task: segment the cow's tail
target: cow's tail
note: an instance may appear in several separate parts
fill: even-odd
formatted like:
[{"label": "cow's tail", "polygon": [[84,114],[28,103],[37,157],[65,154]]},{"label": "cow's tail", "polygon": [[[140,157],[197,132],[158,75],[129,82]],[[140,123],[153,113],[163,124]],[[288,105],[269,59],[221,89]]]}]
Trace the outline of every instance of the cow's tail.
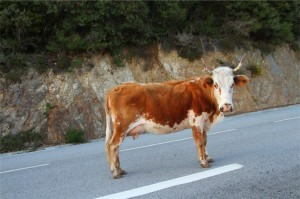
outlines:
[{"label": "cow's tail", "polygon": [[110,141],[112,137],[113,133],[112,128],[111,112],[109,105],[109,97],[107,96],[105,100],[105,104],[106,120],[106,133],[105,144],[105,148],[107,159],[110,166],[111,163],[111,158]]},{"label": "cow's tail", "polygon": [[106,144],[108,144],[111,139],[112,135],[112,125],[110,109],[109,104],[109,97],[107,96],[105,100],[105,104],[106,120]]}]

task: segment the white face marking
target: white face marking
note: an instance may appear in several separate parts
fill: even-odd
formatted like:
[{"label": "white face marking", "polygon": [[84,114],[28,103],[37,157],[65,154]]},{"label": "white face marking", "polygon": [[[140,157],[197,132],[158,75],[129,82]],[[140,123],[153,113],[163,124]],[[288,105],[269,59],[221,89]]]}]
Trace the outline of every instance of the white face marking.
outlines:
[{"label": "white face marking", "polygon": [[227,104],[230,104],[232,107],[233,109],[232,97],[234,81],[234,76],[231,68],[227,67],[219,67],[219,68],[214,69],[212,77],[214,82],[214,94],[217,100],[220,109],[223,105]]}]

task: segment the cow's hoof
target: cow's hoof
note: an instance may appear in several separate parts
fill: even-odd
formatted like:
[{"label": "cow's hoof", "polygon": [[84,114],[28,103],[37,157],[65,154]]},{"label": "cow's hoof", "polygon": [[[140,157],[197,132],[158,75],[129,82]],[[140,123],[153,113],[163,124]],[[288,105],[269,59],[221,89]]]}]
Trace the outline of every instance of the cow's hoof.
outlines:
[{"label": "cow's hoof", "polygon": [[215,162],[212,158],[208,158],[205,160],[209,163],[211,163]]},{"label": "cow's hoof", "polygon": [[124,175],[128,173],[126,172],[125,171],[121,169],[118,169],[116,170],[112,173],[113,177],[113,179],[117,179],[122,178],[123,174]]},{"label": "cow's hoof", "polygon": [[200,164],[201,167],[204,168],[209,168],[210,165],[209,164],[207,161],[201,161]]},{"label": "cow's hoof", "polygon": [[113,175],[113,179],[118,179],[122,178],[122,175],[120,174],[115,174],[117,175]]},{"label": "cow's hoof", "polygon": [[128,173],[122,169],[121,170],[120,174],[122,175],[126,175]]}]

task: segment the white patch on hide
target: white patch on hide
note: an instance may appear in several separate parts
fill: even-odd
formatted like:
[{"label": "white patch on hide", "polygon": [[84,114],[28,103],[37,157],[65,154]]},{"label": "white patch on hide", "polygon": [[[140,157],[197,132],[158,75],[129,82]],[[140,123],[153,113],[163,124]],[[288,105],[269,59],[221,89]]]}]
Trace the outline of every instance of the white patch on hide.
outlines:
[{"label": "white patch on hide", "polygon": [[211,128],[215,127],[213,126],[222,121],[223,121],[224,117],[224,114],[222,113],[218,114],[220,115],[214,115],[213,118],[213,122],[210,122],[209,118],[206,120],[205,125],[205,129],[204,129],[207,133]]},{"label": "white patch on hide", "polygon": [[189,122],[190,126],[193,127],[191,126],[195,126],[202,132],[203,132],[205,121],[208,117],[208,114],[205,112],[204,111],[201,115],[197,116],[196,115],[193,110],[189,110],[188,114]]},{"label": "white patch on hide", "polygon": [[210,121],[210,114],[206,112],[203,112],[201,115],[197,116],[195,114],[193,110],[189,110],[188,114],[189,122],[190,126],[196,126],[201,132],[206,131],[206,132],[210,130],[215,124],[223,120],[224,116],[223,113],[221,113],[218,115],[214,115],[213,118],[213,122]]},{"label": "white patch on hide", "polygon": [[173,127],[171,127],[168,125],[164,125],[157,123],[156,123],[152,120],[146,120],[145,118],[141,117],[139,117],[136,121],[129,126],[127,131],[125,132],[128,133],[132,131],[136,131],[140,133],[147,132],[158,134],[166,134],[179,131],[184,129],[189,128],[188,118],[185,119],[180,123],[179,124],[175,123]]},{"label": "white patch on hide", "polygon": [[158,134],[166,134],[183,130],[184,129],[191,128],[192,126],[196,126],[201,132],[206,131],[207,131],[215,124],[223,119],[223,115],[222,112],[219,116],[215,115],[213,117],[213,123],[211,123],[209,118],[211,114],[204,112],[201,115],[197,116],[196,115],[193,110],[189,110],[187,115],[185,119],[178,124],[176,123],[172,126],[156,123],[152,120],[147,120],[143,117],[138,117],[135,121],[134,123],[130,124],[126,132],[126,134],[131,133],[133,134],[147,132]]}]

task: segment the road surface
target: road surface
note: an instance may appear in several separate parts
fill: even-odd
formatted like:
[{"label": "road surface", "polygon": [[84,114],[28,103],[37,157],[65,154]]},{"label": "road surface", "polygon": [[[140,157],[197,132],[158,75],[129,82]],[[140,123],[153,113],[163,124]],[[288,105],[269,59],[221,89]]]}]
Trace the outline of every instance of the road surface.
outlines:
[{"label": "road surface", "polygon": [[1,154],[0,163],[1,198],[9,199],[26,198],[53,198],[57,199],[78,198],[82,199],[105,198],[141,198],[145,199],[156,198],[166,199],[193,198],[232,198],[241,199],[256,198],[287,199],[300,198],[300,105],[286,107],[228,117],[221,123],[214,127],[208,137],[208,151],[215,161],[209,169],[204,169],[199,166],[196,155],[196,149],[193,142],[191,130],[186,130],[172,134],[162,136],[150,134],[140,135],[138,140],[133,141],[131,137],[127,137],[121,147],[120,158],[122,168],[129,173],[121,179],[113,180],[109,170],[105,155],[103,139],[86,144],[51,147],[30,153],[13,154]]}]

